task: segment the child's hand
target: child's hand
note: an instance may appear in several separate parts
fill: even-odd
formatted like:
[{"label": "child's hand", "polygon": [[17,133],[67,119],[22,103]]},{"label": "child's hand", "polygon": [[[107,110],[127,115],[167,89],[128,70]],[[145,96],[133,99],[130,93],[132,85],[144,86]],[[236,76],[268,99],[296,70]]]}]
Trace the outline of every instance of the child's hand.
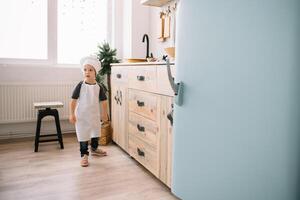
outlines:
[{"label": "child's hand", "polygon": [[73,114],[69,116],[69,119],[70,123],[75,124],[76,122],[76,118],[75,114]]}]

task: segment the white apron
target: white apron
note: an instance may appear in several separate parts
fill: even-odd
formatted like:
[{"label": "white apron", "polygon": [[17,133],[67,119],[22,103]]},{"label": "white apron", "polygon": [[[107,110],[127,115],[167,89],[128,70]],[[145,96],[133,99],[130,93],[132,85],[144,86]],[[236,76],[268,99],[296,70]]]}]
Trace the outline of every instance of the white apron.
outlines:
[{"label": "white apron", "polygon": [[100,121],[100,115],[99,96],[100,88],[98,84],[92,85],[86,84],[84,81],[81,86],[80,93],[79,97],[77,101],[77,105],[75,111],[76,119],[77,119],[75,124],[77,137],[78,141],[87,141],[91,139],[89,138],[100,137],[101,126]]}]

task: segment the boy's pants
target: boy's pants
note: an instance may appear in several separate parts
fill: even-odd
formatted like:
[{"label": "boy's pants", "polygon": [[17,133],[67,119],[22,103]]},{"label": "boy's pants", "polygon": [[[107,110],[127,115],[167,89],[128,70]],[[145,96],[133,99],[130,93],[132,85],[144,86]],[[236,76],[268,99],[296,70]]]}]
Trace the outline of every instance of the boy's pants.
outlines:
[{"label": "boy's pants", "polygon": [[[80,149],[81,157],[83,157],[85,155],[89,155],[88,148],[88,141],[83,141],[85,142],[80,142]],[[96,138],[91,138],[91,149],[94,151],[98,148],[99,142],[98,143],[99,137],[94,137]]]}]

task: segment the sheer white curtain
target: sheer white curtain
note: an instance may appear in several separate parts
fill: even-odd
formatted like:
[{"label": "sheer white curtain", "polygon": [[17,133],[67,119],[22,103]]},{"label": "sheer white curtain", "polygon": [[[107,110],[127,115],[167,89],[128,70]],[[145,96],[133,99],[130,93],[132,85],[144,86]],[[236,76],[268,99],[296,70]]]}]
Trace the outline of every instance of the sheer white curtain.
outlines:
[{"label": "sheer white curtain", "polygon": [[58,0],[57,3],[58,13],[57,44],[57,57],[58,63],[64,63],[73,64],[78,63],[81,57],[95,53],[97,50],[97,43],[100,43],[106,40],[107,34],[107,0]]},{"label": "sheer white curtain", "polygon": [[108,21],[110,22],[108,16],[109,4],[108,0],[0,0],[0,64],[6,63],[19,64],[43,63],[52,65],[59,64],[78,64],[81,57],[95,53],[97,50],[97,44],[102,42],[107,39],[109,31]]},{"label": "sheer white curtain", "polygon": [[48,35],[47,24],[47,0],[1,0],[0,3],[0,58],[5,58],[12,59],[16,58],[21,59],[47,59],[47,39]]}]

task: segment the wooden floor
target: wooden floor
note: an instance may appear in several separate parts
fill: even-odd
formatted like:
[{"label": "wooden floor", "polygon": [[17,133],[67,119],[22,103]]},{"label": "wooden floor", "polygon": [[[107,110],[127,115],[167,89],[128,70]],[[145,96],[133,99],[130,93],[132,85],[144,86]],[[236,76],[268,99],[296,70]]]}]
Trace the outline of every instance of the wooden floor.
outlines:
[{"label": "wooden floor", "polygon": [[74,135],[70,134],[64,137],[65,150],[60,150],[59,145],[54,142],[40,144],[38,153],[33,153],[33,141],[22,141],[0,144],[0,199],[7,200],[76,200],[84,199],[103,200],[176,200],[177,198],[171,194],[170,190],[116,145],[111,145],[103,147],[108,152],[108,156],[99,158],[89,157],[90,166],[86,168],[81,168],[80,163],[79,146]]}]

